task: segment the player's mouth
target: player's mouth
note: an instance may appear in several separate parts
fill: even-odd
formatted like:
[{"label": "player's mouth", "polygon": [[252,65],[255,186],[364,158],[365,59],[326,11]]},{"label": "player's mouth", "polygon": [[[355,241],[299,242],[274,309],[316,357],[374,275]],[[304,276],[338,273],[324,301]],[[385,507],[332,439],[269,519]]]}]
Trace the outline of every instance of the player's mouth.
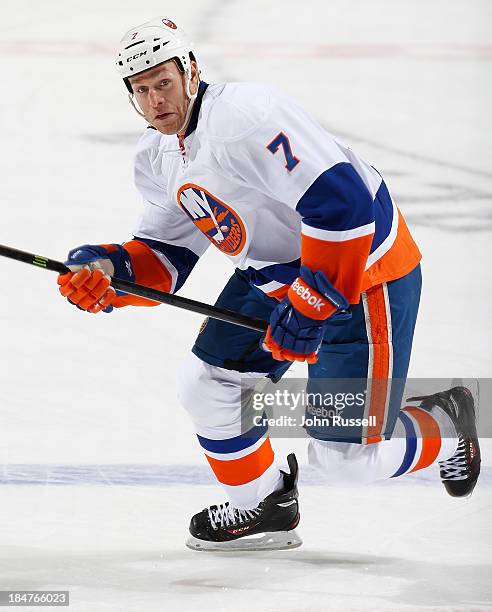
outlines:
[{"label": "player's mouth", "polygon": [[155,120],[164,120],[169,118],[175,114],[176,113],[162,113],[160,114],[155,116]]}]

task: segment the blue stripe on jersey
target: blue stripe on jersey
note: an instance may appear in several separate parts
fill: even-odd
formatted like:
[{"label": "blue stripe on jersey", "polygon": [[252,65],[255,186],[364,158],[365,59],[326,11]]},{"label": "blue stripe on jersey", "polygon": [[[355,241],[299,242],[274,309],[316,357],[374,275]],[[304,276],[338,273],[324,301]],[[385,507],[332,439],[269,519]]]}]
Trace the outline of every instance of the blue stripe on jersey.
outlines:
[{"label": "blue stripe on jersey", "polygon": [[211,452],[225,454],[237,452],[245,449],[256,443],[267,431],[267,424],[254,427],[247,432],[238,436],[231,438],[219,440],[209,439],[196,434],[201,447]]},{"label": "blue stripe on jersey", "polygon": [[298,275],[301,261],[302,260],[298,259],[291,262],[275,264],[256,270],[250,266],[244,271],[247,276],[249,281],[256,286],[260,286],[268,283],[274,281],[285,284],[291,284]]},{"label": "blue stripe on jersey", "polygon": [[134,239],[146,244],[154,250],[163,254],[177,270],[178,276],[174,292],[178,291],[183,285],[192,270],[196,264],[199,258],[194,252],[187,248],[166,243],[155,240],[134,236]]},{"label": "blue stripe on jersey", "polygon": [[382,181],[375,198],[374,204],[375,226],[375,232],[370,252],[372,253],[375,249],[379,247],[389,234],[391,229],[393,218],[393,207],[391,197],[384,181]]},{"label": "blue stripe on jersey", "polygon": [[352,229],[374,222],[374,209],[372,196],[359,175],[350,163],[342,162],[323,172],[306,191],[298,203],[296,209],[303,218],[304,223],[316,228],[335,231]]},{"label": "blue stripe on jersey", "polygon": [[404,457],[400,468],[390,477],[397,477],[403,475],[409,470],[416,455],[417,443],[415,428],[409,416],[402,411],[400,411],[399,418],[402,422],[404,426],[406,435],[406,448]]}]

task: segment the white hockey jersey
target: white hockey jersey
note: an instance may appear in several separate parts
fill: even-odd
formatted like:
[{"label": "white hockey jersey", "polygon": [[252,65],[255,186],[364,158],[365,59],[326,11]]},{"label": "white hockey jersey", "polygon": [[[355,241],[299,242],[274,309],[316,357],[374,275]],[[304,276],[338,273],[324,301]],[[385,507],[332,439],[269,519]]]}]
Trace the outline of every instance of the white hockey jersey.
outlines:
[{"label": "white hockey jersey", "polygon": [[179,289],[196,262],[210,244],[222,251],[234,266],[244,270],[253,284],[269,295],[281,298],[297,275],[301,261],[313,269],[321,269],[352,303],[358,303],[361,291],[375,284],[403,276],[417,265],[420,255],[397,208],[394,204],[379,173],[326,131],[292,99],[275,88],[261,84],[239,83],[208,85],[202,82],[186,134],[182,137],[163,135],[151,127],[146,130],[139,143],[135,161],[135,181],[144,201],[144,209],[134,233],[136,239],[151,247],[170,276],[170,291]]}]

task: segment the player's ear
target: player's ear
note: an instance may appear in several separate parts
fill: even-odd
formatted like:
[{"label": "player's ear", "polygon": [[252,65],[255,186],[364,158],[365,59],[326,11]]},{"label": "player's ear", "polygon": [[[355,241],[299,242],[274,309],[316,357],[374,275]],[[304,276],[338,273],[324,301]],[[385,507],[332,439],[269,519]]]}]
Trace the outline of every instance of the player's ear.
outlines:
[{"label": "player's ear", "polygon": [[197,62],[193,60],[190,64],[191,68],[191,92],[192,94],[196,93],[196,92],[198,88],[199,76],[199,72],[197,64]]}]

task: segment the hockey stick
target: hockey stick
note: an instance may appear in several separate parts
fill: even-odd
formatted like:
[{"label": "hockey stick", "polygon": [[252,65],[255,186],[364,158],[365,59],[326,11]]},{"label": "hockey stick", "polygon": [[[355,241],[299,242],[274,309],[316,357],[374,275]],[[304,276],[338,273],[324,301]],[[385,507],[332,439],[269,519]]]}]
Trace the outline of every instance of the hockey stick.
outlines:
[{"label": "hockey stick", "polygon": [[[111,283],[114,288],[127,293],[201,314],[212,318],[262,332],[266,331],[269,324],[265,321],[232,311],[207,304],[194,300],[166,293],[152,288],[116,278],[112,278]],[[12,259],[37,266],[44,269],[57,272],[63,274],[71,271],[61,262],[16,249],[0,244],[0,255]]]}]

